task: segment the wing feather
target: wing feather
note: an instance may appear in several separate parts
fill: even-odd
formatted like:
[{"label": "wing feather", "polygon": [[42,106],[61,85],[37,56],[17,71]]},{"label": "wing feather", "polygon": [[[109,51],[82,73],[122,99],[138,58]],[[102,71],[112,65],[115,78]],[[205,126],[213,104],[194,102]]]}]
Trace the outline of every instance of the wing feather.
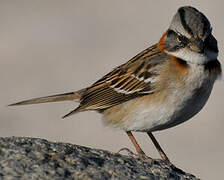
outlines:
[{"label": "wing feather", "polygon": [[65,116],[66,117],[74,113],[85,110],[103,110],[110,107],[117,105],[137,97],[145,95],[154,93],[156,86],[156,82],[158,78],[160,68],[163,63],[166,59],[156,44],[137,55],[126,63],[116,68],[96,82],[85,91],[81,99],[80,106],[76,109]]}]

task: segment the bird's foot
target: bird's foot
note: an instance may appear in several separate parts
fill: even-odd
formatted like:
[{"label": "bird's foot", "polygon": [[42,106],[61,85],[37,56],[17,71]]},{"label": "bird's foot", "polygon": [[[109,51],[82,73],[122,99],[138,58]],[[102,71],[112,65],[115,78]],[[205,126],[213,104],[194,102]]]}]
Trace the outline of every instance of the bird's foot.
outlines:
[{"label": "bird's foot", "polygon": [[125,153],[126,151],[129,156],[134,156],[138,154],[133,153],[130,149],[126,148],[121,148],[117,153],[121,154],[121,152],[125,151]]},{"label": "bird's foot", "polygon": [[127,152],[129,156],[131,156],[135,158],[146,159],[153,159],[150,157],[146,156],[144,152],[142,151],[143,152],[138,152],[137,154],[131,151],[131,150],[127,148],[123,148],[118,151],[119,155],[122,151],[126,151]]}]

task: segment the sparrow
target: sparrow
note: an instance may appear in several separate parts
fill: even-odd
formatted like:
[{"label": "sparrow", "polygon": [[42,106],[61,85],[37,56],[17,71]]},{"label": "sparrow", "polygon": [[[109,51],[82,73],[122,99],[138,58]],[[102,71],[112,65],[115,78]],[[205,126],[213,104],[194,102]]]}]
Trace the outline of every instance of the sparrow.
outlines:
[{"label": "sparrow", "polygon": [[79,106],[63,117],[64,118],[88,110],[94,110],[102,114],[104,124],[120,129],[125,131],[133,144],[139,156],[145,156],[145,154],[139,145],[132,133],[133,131],[146,132],[151,139],[157,149],[163,160],[170,164],[172,164],[151,132],[162,130],[176,126],[190,119],[202,109],[206,103],[211,93],[215,81],[220,77],[222,72],[220,63],[217,59],[218,53],[218,48],[217,41],[212,34],[212,28],[210,23],[204,14],[193,7],[187,6],[179,8],[173,18],[169,27],[161,37],[159,42],[144,50],[124,64],[117,67],[87,88],[72,92],[31,99],[12,104],[10,106],[62,101],[74,101],[79,102]]}]

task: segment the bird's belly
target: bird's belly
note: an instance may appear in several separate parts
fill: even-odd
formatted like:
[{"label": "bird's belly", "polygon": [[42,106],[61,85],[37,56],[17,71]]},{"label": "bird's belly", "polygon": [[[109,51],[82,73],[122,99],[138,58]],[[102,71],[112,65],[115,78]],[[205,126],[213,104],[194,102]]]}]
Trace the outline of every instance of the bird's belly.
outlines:
[{"label": "bird's belly", "polygon": [[175,126],[188,120],[196,114],[203,108],[209,97],[214,83],[209,83],[195,90],[189,91],[183,91],[169,96],[163,103],[155,105],[156,104],[145,104],[148,108],[139,107],[136,112],[135,116],[131,116],[133,117],[132,121],[125,121],[128,123],[123,127],[126,127],[126,130],[137,131],[154,131],[166,129]]},{"label": "bird's belly", "polygon": [[178,81],[174,79],[168,80],[167,87],[151,95],[143,96],[137,99],[131,100],[117,106],[112,107],[104,112],[104,123],[111,126],[128,131],[140,131],[145,132],[161,130],[169,128],[177,125],[188,120],[196,114],[203,108],[209,97],[211,93],[214,83],[218,76],[213,76],[208,73],[204,71],[204,67],[199,65],[195,65],[191,67],[189,74],[182,84],[178,83]]}]

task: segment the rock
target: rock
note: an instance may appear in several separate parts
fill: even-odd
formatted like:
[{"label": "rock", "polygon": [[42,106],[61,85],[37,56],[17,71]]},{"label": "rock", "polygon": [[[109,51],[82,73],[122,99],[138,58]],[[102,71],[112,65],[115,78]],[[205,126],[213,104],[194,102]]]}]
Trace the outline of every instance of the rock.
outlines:
[{"label": "rock", "polygon": [[115,180],[119,179],[132,180],[136,179],[139,180],[179,180],[190,179],[194,180],[199,179],[192,175],[184,172],[178,168],[170,167],[167,164],[161,160],[141,159],[110,152],[103,150],[96,149],[65,143],[60,143],[50,142],[43,139],[23,137],[7,137],[5,138],[0,138],[0,179],[59,179],[96,180],[106,180],[111,179]]}]

